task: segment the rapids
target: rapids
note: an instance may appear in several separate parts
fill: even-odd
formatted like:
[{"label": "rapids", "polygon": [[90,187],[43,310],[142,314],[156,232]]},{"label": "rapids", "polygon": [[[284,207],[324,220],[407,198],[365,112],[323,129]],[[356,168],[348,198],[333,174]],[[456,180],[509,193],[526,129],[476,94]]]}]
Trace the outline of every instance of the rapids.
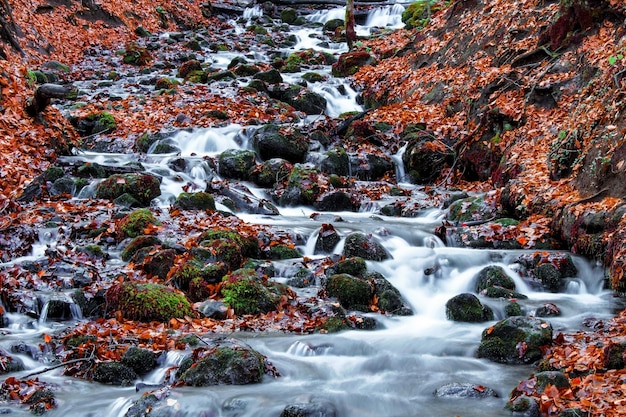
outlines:
[{"label": "rapids", "polygon": [[[485,265],[501,265],[511,276],[517,277],[515,259],[522,251],[464,249],[448,246],[434,235],[434,228],[440,224],[445,214],[443,210],[430,210],[415,218],[392,218],[374,214],[379,207],[373,205],[361,213],[333,213],[344,220],[333,224],[342,237],[355,230],[376,235],[393,257],[383,262],[368,262],[368,268],[382,273],[398,288],[416,314],[406,317],[384,316],[372,313],[380,325],[375,331],[345,331],[335,334],[298,335],[242,333],[233,335],[268,357],[281,375],[278,379],[267,376],[260,385],[173,388],[166,400],[179,417],[278,417],[286,405],[313,400],[332,404],[340,417],[417,417],[440,416],[488,417],[504,415],[503,407],[511,389],[532,372],[531,366],[505,366],[474,357],[482,331],[494,322],[470,324],[447,321],[445,313],[445,301],[460,293],[471,290],[475,274]],[[177,155],[148,155],[141,161],[147,170],[162,175],[162,195],[155,204],[167,207],[182,192],[182,184],[191,183],[203,190],[214,175],[204,158],[232,148],[249,148],[248,139],[253,128],[231,125],[226,127],[190,130],[178,133],[171,141],[182,151]],[[538,291],[516,278],[516,287],[530,298],[518,301],[528,313],[547,302],[556,303],[564,314],[550,319],[556,333],[577,330],[588,317],[609,318],[615,310],[611,293],[603,289],[603,268],[579,257],[573,257],[579,273],[571,279],[565,292],[556,294]],[[46,413],[51,417],[123,417],[128,409],[142,394],[133,387],[121,388],[64,377],[59,369],[38,375],[39,379],[56,385],[58,408]],[[304,237],[300,250],[306,257],[315,258],[311,247],[321,223],[311,218],[312,210],[305,208],[280,208],[279,216],[240,215],[248,222],[280,226]],[[0,339],[0,346],[5,349],[17,341],[37,345],[42,334],[54,332],[80,319],[80,312],[71,309],[73,317],[69,322],[35,321],[23,315],[9,314],[10,324]],[[327,116],[333,117],[347,111],[362,110],[355,100],[356,92],[343,81],[331,78],[314,88],[328,100]],[[494,389],[500,397],[485,399],[437,398],[432,394],[438,387],[453,382],[477,384]],[[359,35],[370,34],[373,25],[391,28],[402,26],[399,17],[404,7],[397,6],[373,9],[365,24],[358,28]],[[311,28],[293,27],[298,42],[295,48],[316,48],[336,55],[347,50],[343,44],[322,43]],[[103,154],[82,151],[71,160],[99,162],[119,166],[137,159],[136,154]],[[186,352],[168,352],[160,367],[142,380],[147,384],[162,384],[166,368],[179,364]],[[19,378],[47,368],[46,360],[36,361],[25,355],[17,355],[25,362],[27,369],[14,375]],[[336,16],[343,17],[343,9],[335,9],[308,16],[311,21],[323,22]],[[54,245],[54,235],[44,232],[32,256],[41,257],[45,246]],[[188,169],[184,172],[171,172],[167,162],[180,157],[187,159]],[[497,319],[504,318],[503,301],[482,300],[493,308]],[[225,67],[232,57],[227,51],[210,57],[216,65]],[[27,410],[18,410],[0,405],[0,414],[30,415]],[[246,20],[259,16],[261,9],[251,8],[245,14]],[[87,186],[77,198],[93,197],[94,188]],[[283,261],[276,269],[286,274],[290,265]],[[264,191],[252,188],[254,195],[264,197]],[[402,174],[401,159],[397,155],[398,173]],[[433,275],[425,272],[436,265],[438,269]],[[256,57],[265,57],[265,51],[254,51]]]}]

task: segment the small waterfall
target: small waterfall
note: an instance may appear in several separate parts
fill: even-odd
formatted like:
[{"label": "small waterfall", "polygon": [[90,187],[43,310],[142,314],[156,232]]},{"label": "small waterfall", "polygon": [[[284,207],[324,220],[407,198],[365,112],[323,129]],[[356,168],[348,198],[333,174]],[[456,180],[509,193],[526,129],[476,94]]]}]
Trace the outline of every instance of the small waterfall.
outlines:
[{"label": "small waterfall", "polygon": [[382,27],[392,29],[398,29],[404,27],[401,17],[403,12],[405,11],[405,7],[399,4],[397,4],[390,6],[385,6],[381,8],[375,8],[369,13],[365,24],[366,27]]},{"label": "small waterfall", "polygon": [[246,21],[250,21],[254,18],[259,18],[263,16],[264,14],[262,7],[259,5],[255,5],[252,7],[248,7],[244,9],[243,13],[243,17]]},{"label": "small waterfall", "polygon": [[329,354],[332,350],[332,345],[326,344],[316,346],[300,341],[296,341],[290,345],[287,351],[287,354],[298,356],[319,356]]},{"label": "small waterfall", "polygon": [[58,293],[50,296],[43,294],[41,295],[43,307],[39,316],[39,323],[42,324],[51,321],[59,321],[78,320],[82,319],[82,312],[79,306],[68,296],[62,293]]}]

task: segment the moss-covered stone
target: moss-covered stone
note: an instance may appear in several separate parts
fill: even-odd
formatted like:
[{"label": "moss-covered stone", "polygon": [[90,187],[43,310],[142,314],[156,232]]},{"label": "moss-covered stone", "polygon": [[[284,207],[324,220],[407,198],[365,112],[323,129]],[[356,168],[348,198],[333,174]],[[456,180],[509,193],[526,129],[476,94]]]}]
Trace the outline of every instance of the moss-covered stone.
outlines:
[{"label": "moss-covered stone", "polygon": [[476,278],[476,282],[475,291],[479,293],[484,290],[490,287],[495,286],[501,287],[506,289],[515,290],[515,284],[511,277],[509,277],[501,266],[491,265],[481,269]]},{"label": "moss-covered stone", "polygon": [[535,386],[535,391],[539,394],[544,392],[548,385],[552,385],[560,390],[561,389],[569,388],[570,384],[569,380],[566,375],[561,372],[557,371],[546,371],[542,372],[536,372],[535,377],[537,382]]},{"label": "moss-covered stone", "polygon": [[181,374],[180,378],[185,384],[193,386],[207,386],[227,384],[230,385],[241,385],[261,382],[265,371],[265,358],[258,352],[251,349],[240,347],[218,347],[210,352],[204,357],[194,362],[191,367]]},{"label": "moss-covered stone", "polygon": [[379,261],[389,259],[391,255],[387,251],[382,244],[375,239],[372,235],[367,235],[360,232],[355,232],[348,235],[345,240],[343,255],[347,258],[352,257],[360,257],[366,260]]},{"label": "moss-covered stone", "polygon": [[322,191],[320,184],[321,172],[316,168],[300,165],[295,165],[289,176],[286,187],[279,199],[279,203],[284,206],[310,205],[314,203]]},{"label": "moss-covered stone", "polygon": [[131,368],[118,362],[102,362],[96,364],[93,373],[93,379],[94,381],[106,384],[126,386],[132,385],[138,376]]},{"label": "moss-covered stone", "polygon": [[111,311],[121,311],[125,318],[132,320],[145,321],[159,321],[166,322],[173,318],[183,318],[186,316],[193,316],[193,311],[189,302],[183,295],[164,285],[151,283],[144,284],[129,282],[124,282],[115,284],[107,290],[105,298]]},{"label": "moss-covered stone", "polygon": [[121,361],[122,364],[127,366],[139,375],[144,375],[156,368],[157,364],[157,358],[155,353],[147,349],[143,349],[133,346],[132,346],[123,354]]},{"label": "moss-covered stone", "polygon": [[487,306],[484,306],[476,296],[470,293],[464,293],[456,296],[447,301],[446,306],[446,317],[450,320],[464,322],[480,322],[493,320],[494,316],[492,309]]},{"label": "moss-covered stone", "polygon": [[558,292],[563,286],[562,276],[557,268],[551,263],[542,263],[535,268],[533,272],[536,278],[539,279],[546,289],[553,292]]},{"label": "moss-covered stone", "polygon": [[508,301],[504,308],[504,312],[507,317],[517,316],[521,316],[525,314],[524,313],[522,307],[517,302],[513,301]]},{"label": "moss-covered stone", "polygon": [[455,200],[449,207],[448,219],[452,222],[459,224],[475,221],[482,221],[492,218],[496,215],[496,211],[495,207],[486,201],[484,195]]},{"label": "moss-covered stone", "polygon": [[177,197],[175,203],[172,205],[176,208],[180,210],[210,210],[214,211],[216,209],[214,197],[209,193],[205,192],[201,192],[191,193],[183,192]]},{"label": "moss-covered stone", "polygon": [[541,347],[552,344],[552,327],[548,322],[535,318],[519,316],[514,316],[500,321],[493,326],[483,331],[482,339],[477,352],[478,357],[490,359],[495,362],[517,364],[531,363],[541,358]]},{"label": "moss-covered stone", "polygon": [[134,43],[129,43],[123,52],[123,62],[127,64],[138,66],[142,66],[148,64],[152,59],[150,52],[145,48],[138,45]]},{"label": "moss-covered stone", "polygon": [[260,277],[256,271],[252,269],[239,269],[224,277],[221,292],[223,296],[223,301],[232,308],[237,315],[266,313],[275,309],[282,294],[286,293],[287,289],[284,285],[276,283],[269,282]]},{"label": "moss-covered stone", "polygon": [[138,250],[146,247],[160,245],[162,241],[155,236],[145,235],[141,235],[134,238],[123,250],[120,255],[121,259],[125,261],[129,261]]},{"label": "moss-covered stone", "polygon": [[370,311],[369,306],[371,302],[373,294],[373,288],[367,281],[360,279],[348,274],[336,274],[329,276],[325,284],[325,288],[329,296],[337,298],[342,307],[352,310],[366,311]]},{"label": "moss-covered stone", "polygon": [[336,77],[346,77],[354,74],[362,67],[366,65],[373,65],[375,61],[374,57],[369,52],[363,51],[354,51],[342,54],[341,54],[337,62],[332,65],[332,75]]},{"label": "moss-covered stone", "polygon": [[289,24],[294,24],[298,16],[298,15],[297,11],[293,8],[289,7],[286,7],[281,11],[280,16],[282,22]]},{"label": "moss-covered stone", "polygon": [[285,160],[280,158],[272,158],[256,166],[251,172],[249,177],[251,181],[262,187],[272,187],[281,182],[287,180],[293,168],[292,164]]},{"label": "moss-covered stone", "polygon": [[268,254],[268,259],[274,260],[278,260],[298,258],[302,257],[302,254],[296,249],[290,246],[283,244],[274,245],[269,247]]},{"label": "moss-covered stone", "polygon": [[150,205],[151,200],[161,195],[160,182],[155,176],[148,174],[114,174],[98,184],[96,191],[96,198],[113,200],[127,193],[144,206]]},{"label": "moss-covered stone", "polygon": [[120,220],[117,227],[121,238],[125,238],[128,237],[133,238],[143,234],[145,229],[150,225],[160,225],[160,223],[149,209],[145,208],[141,208],[133,211]]},{"label": "moss-covered stone", "polygon": [[188,60],[182,64],[179,68],[177,73],[177,77],[187,79],[195,72],[203,72],[202,64],[196,60]]},{"label": "moss-covered stone", "polygon": [[252,138],[252,144],[257,154],[262,160],[266,160],[274,158],[281,158],[293,163],[303,162],[309,146],[309,140],[298,128],[292,127],[287,129],[277,124],[269,124],[262,127],[256,131]]},{"label": "moss-covered stone", "polygon": [[240,246],[244,257],[254,257],[258,255],[259,249],[258,242],[255,235],[251,237],[240,235],[236,229],[210,229],[203,232],[199,237],[197,241],[206,246],[211,241],[218,239],[223,239],[234,242]]},{"label": "moss-covered stone", "polygon": [[236,179],[247,180],[251,171],[254,169],[256,156],[254,152],[250,150],[234,149],[223,151],[218,157],[218,172],[222,177]]}]

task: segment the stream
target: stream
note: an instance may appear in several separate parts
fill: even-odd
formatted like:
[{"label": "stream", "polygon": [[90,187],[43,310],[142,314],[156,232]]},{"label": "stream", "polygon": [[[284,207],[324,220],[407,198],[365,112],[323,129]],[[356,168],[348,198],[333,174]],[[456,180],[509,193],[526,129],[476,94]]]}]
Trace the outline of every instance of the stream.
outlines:
[{"label": "stream", "polygon": [[[514,279],[518,291],[529,297],[518,301],[528,315],[546,303],[557,304],[563,315],[549,318],[555,334],[582,329],[586,318],[602,319],[612,317],[616,307],[611,293],[603,288],[604,274],[603,268],[580,257],[572,256],[579,274],[568,279],[568,287],[561,293],[544,292],[528,285],[518,274],[516,260],[523,251],[457,248],[441,241],[433,232],[446,216],[443,209],[428,210],[413,218],[386,217],[376,212],[393,197],[387,197],[387,201],[373,202],[360,212],[331,213],[342,220],[332,224],[342,237],[355,230],[377,236],[391,255],[391,259],[379,262],[367,262],[369,270],[381,272],[399,291],[415,313],[411,316],[387,316],[368,312],[379,324],[375,331],[352,330],[331,334],[299,335],[243,332],[232,335],[268,357],[281,376],[276,378],[267,375],[261,384],[199,388],[173,388],[165,401],[178,412],[175,416],[202,417],[278,417],[287,404],[314,402],[331,403],[339,417],[501,416],[510,391],[533,371],[532,366],[506,366],[475,357],[482,331],[496,321],[474,324],[446,320],[445,302],[457,294],[473,291],[475,275],[486,265],[500,265]],[[152,203],[156,206],[168,207],[188,182],[203,190],[214,177],[205,159],[228,149],[239,148],[249,149],[250,127],[230,125],[224,127],[184,130],[171,138],[171,143],[181,150],[178,154],[142,155],[140,159],[146,170],[162,177],[162,195]],[[39,379],[55,385],[58,407],[46,413],[51,417],[123,417],[129,408],[142,394],[133,387],[115,387],[61,376],[62,368],[37,375]],[[298,250],[314,260],[313,245],[322,221],[314,219],[312,208],[279,208],[280,214],[275,216],[244,214],[238,216],[250,223],[263,224],[289,230],[304,238]],[[40,343],[42,334],[53,333],[71,324],[37,321],[13,312],[6,330],[0,339],[0,346],[6,350],[18,340],[35,346]],[[330,67],[320,71],[329,76],[325,83],[316,83],[310,87],[328,100],[327,117],[335,117],[344,112],[363,110],[356,102],[357,93],[344,81],[330,76]],[[330,42],[312,28],[293,26],[292,30],[299,40],[293,49],[312,48],[337,55],[348,50],[344,44]],[[494,389],[499,397],[481,399],[435,397],[434,391],[448,383],[470,383]],[[363,37],[375,26],[400,27],[401,6],[373,9],[366,23],[357,29]],[[131,153],[108,154],[86,151],[64,160],[99,162],[113,167],[138,160],[139,155]],[[162,384],[166,368],[179,364],[186,352],[170,351],[159,368],[142,379],[145,384]],[[49,365],[18,354],[28,369],[13,375],[18,378],[44,369]],[[236,54],[228,52],[213,52],[204,54],[217,67],[225,68]],[[343,8],[318,12],[308,17],[311,21],[323,22],[333,17],[343,17]],[[480,298],[494,310],[496,320],[504,318],[504,300]],[[396,154],[397,175],[403,187],[419,195],[419,187],[402,181],[401,158]],[[285,281],[289,271],[291,260],[277,262],[277,280]],[[41,247],[54,245],[54,236],[42,236],[32,257],[43,256]],[[172,172],[170,162],[176,158],[186,158],[188,168],[183,172]],[[30,415],[27,410],[0,405],[0,414]],[[77,199],[94,197],[94,184],[81,191]],[[265,190],[248,185],[255,197],[269,199]],[[250,19],[259,15],[261,9],[249,8],[243,17]],[[302,73],[283,74],[287,82],[296,82]],[[267,58],[265,50],[251,51],[258,60]],[[89,89],[94,81],[76,82],[80,88]],[[301,294],[315,294],[316,288],[296,289]],[[121,82],[113,87],[119,95],[125,92]],[[436,273],[426,273],[437,264]],[[341,241],[334,253],[341,253]],[[308,121],[323,116],[309,116]]]}]

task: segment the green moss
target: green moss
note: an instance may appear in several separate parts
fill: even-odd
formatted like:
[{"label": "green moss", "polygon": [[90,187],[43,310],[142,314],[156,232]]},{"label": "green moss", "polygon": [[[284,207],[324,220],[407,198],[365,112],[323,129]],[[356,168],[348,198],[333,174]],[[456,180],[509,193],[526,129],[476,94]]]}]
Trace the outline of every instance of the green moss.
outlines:
[{"label": "green moss", "polygon": [[370,311],[369,305],[373,294],[373,289],[369,283],[348,274],[336,274],[330,276],[327,280],[326,285],[326,289],[329,296],[337,298],[342,307],[353,310],[366,311]]},{"label": "green moss", "polygon": [[63,343],[66,349],[74,349],[85,343],[95,342],[97,340],[96,336],[92,335],[77,334],[69,337],[65,339]]},{"label": "green moss", "polygon": [[224,277],[223,284],[221,291],[223,297],[223,302],[233,309],[237,315],[266,313],[275,309],[280,298],[282,289],[280,284],[264,282],[253,269],[239,269]]},{"label": "green moss", "polygon": [[145,235],[141,235],[134,238],[124,249],[121,253],[120,256],[123,261],[129,261],[138,250],[149,246],[153,246],[160,245],[161,241],[157,237],[153,236]]},{"label": "green moss", "polygon": [[98,184],[96,191],[96,198],[108,199],[113,200],[127,193],[137,200],[137,202],[143,205],[148,205],[152,199],[158,197],[161,193],[159,180],[155,176],[148,174],[114,174]]},{"label": "green moss", "polygon": [[184,295],[176,292],[171,288],[163,285],[151,283],[142,284],[129,282],[117,283],[106,291],[106,299],[110,310],[115,311],[119,310],[123,313],[124,317],[131,320],[148,321],[159,321],[166,322],[173,318],[182,318],[193,315],[193,311],[189,302]]},{"label": "green moss", "polygon": [[351,328],[346,322],[345,318],[337,317],[328,317],[323,323],[319,330],[329,333],[334,333]]},{"label": "green moss", "polygon": [[407,29],[411,29],[415,28],[420,29],[424,28],[428,23],[431,17],[432,13],[441,10],[441,6],[434,1],[430,0],[421,1],[421,0],[409,5],[402,14],[401,18],[403,23],[405,23]]},{"label": "green moss", "polygon": [[205,357],[196,362],[181,375],[180,379],[190,386],[207,386],[223,384],[229,384],[240,385],[261,382],[265,371],[265,359],[261,354],[251,349],[224,347],[219,347]]},{"label": "green moss", "polygon": [[479,293],[484,290],[490,287],[496,286],[512,290],[515,289],[514,281],[508,276],[502,267],[494,265],[488,266],[482,269],[479,273],[476,280],[476,286],[475,290]]},{"label": "green moss", "polygon": [[133,211],[122,219],[118,225],[118,229],[124,239],[127,237],[133,238],[142,234],[147,226],[152,225],[160,225],[161,223],[157,220],[149,209],[145,208],[141,208]]},{"label": "green moss", "polygon": [[64,171],[61,167],[55,166],[51,166],[44,172],[44,176],[46,180],[46,181],[53,182],[58,179],[64,176],[65,175]]},{"label": "green moss", "polygon": [[203,232],[197,240],[204,246],[208,245],[208,242],[219,239],[222,239],[233,242],[241,247],[243,256],[256,256],[259,250],[259,246],[256,237],[246,237],[241,235],[234,229],[211,229]]},{"label": "green moss", "polygon": [[296,249],[286,245],[280,244],[279,245],[271,246],[269,249],[268,258],[274,260],[279,260],[297,258],[302,257],[302,254]]},{"label": "green moss", "polygon": [[140,46],[134,43],[129,43],[123,53],[123,62],[127,64],[138,66],[146,65],[152,58],[150,54],[147,49]]},{"label": "green moss", "polygon": [[356,277],[359,276],[364,276],[367,271],[367,265],[364,259],[359,257],[351,257],[339,262],[333,266],[333,274],[348,274]]},{"label": "green moss", "polygon": [[209,193],[204,192],[190,193],[182,192],[177,198],[173,206],[182,210],[214,210],[216,209],[214,197]]}]

